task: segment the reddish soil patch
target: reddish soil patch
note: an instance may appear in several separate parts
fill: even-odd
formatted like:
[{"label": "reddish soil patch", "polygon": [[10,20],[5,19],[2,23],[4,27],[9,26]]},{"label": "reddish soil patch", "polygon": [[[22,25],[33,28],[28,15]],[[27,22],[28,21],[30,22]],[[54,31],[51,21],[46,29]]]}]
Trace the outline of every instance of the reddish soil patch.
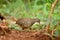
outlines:
[{"label": "reddish soil patch", "polygon": [[28,31],[30,32],[24,31],[20,31],[12,30],[11,33],[6,34],[8,35],[0,36],[0,40],[52,40],[52,38],[50,36],[43,34],[45,32],[35,31]]}]

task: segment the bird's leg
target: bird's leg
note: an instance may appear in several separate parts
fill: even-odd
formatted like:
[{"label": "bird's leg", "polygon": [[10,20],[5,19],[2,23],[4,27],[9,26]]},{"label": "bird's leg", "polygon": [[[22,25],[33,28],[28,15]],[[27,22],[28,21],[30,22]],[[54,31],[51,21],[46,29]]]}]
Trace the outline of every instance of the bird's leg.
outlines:
[{"label": "bird's leg", "polygon": [[23,31],[25,28],[22,28]]},{"label": "bird's leg", "polygon": [[29,32],[31,28],[23,28],[24,31],[28,31]]},{"label": "bird's leg", "polygon": [[25,30],[29,32],[30,30],[31,32],[31,27],[30,27]]}]

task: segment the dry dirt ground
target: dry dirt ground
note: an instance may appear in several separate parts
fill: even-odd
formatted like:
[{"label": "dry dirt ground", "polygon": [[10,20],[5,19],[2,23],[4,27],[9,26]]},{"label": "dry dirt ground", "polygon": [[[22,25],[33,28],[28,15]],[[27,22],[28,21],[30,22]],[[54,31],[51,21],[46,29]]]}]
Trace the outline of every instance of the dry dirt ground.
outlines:
[{"label": "dry dirt ground", "polygon": [[[44,32],[40,31],[23,31],[11,30],[10,32],[5,35],[0,35],[0,40],[52,40],[52,38],[48,35],[44,34]],[[60,39],[55,38],[57,39],[54,40],[60,40]]]}]

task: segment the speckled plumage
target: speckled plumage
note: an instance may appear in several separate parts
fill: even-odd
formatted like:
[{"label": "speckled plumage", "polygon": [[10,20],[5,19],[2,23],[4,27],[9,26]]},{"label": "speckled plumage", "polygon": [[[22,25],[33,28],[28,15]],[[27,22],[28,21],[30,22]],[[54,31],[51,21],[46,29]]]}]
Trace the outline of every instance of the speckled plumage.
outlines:
[{"label": "speckled plumage", "polygon": [[23,29],[30,28],[35,22],[39,22],[41,21],[37,18],[35,19],[27,18],[20,18],[22,19],[18,19],[16,22],[16,24],[17,24],[23,28]]}]

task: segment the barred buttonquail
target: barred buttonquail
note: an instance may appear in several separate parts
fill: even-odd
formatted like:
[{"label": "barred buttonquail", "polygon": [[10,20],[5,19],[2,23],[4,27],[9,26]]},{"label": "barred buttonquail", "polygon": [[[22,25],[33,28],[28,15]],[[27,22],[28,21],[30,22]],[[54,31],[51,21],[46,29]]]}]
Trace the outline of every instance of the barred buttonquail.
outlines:
[{"label": "barred buttonquail", "polygon": [[35,22],[36,22],[40,23],[40,19],[36,18],[37,19],[27,18],[20,18],[22,19],[18,19],[16,22],[16,24],[17,24],[23,28],[24,29],[30,28]]}]

